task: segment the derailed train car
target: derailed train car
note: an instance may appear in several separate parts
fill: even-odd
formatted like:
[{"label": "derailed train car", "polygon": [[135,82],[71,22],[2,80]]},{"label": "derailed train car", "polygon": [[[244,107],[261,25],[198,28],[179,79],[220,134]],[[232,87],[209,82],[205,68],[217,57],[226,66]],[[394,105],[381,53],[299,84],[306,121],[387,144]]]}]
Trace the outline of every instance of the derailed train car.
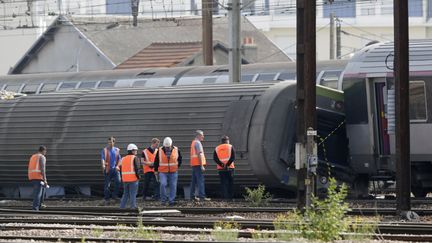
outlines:
[{"label": "derailed train car", "polygon": [[[183,164],[180,169],[179,186],[188,185],[190,181],[189,148],[195,129],[203,129],[206,134],[204,148],[209,161],[206,176],[206,186],[215,187],[219,182],[215,165],[210,158],[222,135],[228,135],[236,149],[236,186],[241,187],[262,184],[272,187],[281,187],[296,191],[296,181],[294,165],[294,151],[296,119],[296,88],[295,81],[286,81],[277,83],[205,85],[156,88],[151,89],[135,88],[72,91],[68,92],[57,92],[28,96],[0,102],[0,186],[6,188],[27,185],[27,165],[28,159],[38,145],[43,144],[48,147],[48,161],[47,166],[48,178],[50,185],[67,186],[79,185],[100,188],[103,183],[103,177],[100,166],[100,152],[109,136],[115,136],[124,155],[127,143],[134,143],[143,149],[153,137],[162,138],[169,135],[182,152]],[[343,108],[343,97],[341,92],[318,86],[317,90],[318,116],[318,131],[323,138],[332,133],[320,147],[320,162],[327,167],[330,162],[332,172],[339,178],[350,180],[352,173],[347,161],[348,150],[344,127],[334,131],[344,121]]]}]

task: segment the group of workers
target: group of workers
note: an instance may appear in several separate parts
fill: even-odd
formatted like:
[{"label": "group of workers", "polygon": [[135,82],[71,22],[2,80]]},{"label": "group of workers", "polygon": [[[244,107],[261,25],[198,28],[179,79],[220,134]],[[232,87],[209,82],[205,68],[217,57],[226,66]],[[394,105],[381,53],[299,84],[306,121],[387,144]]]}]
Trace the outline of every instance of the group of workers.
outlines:
[{"label": "group of workers", "polygon": [[[131,208],[136,208],[136,198],[139,186],[139,182],[140,178],[144,177],[143,200],[151,199],[160,200],[163,205],[169,204],[171,206],[175,204],[177,189],[178,169],[182,163],[182,156],[178,147],[174,146],[171,137],[165,137],[162,146],[159,146],[160,140],[156,138],[152,138],[150,147],[143,149],[141,158],[138,157],[138,147],[134,144],[127,145],[127,155],[122,158],[120,154],[120,149],[115,146],[115,138],[111,136],[108,140],[108,145],[101,152],[101,161],[102,171],[104,175],[104,202],[107,206],[111,197],[113,199],[118,199],[119,189],[121,182],[123,182],[123,195],[120,201],[120,208],[125,208],[128,202]],[[211,200],[206,197],[204,175],[207,163],[202,144],[204,137],[204,132],[198,129],[195,133],[195,137],[190,146],[190,164],[192,171],[192,175],[190,187],[190,199],[198,201],[206,201]],[[231,199],[233,196],[233,183],[235,152],[233,147],[230,143],[228,135],[221,138],[221,144],[216,147],[213,154],[213,158],[216,164],[221,183],[222,194],[225,199]],[[29,179],[32,183],[34,191],[33,210],[39,210],[43,201],[45,189],[48,185],[46,177],[45,168],[46,160],[45,156],[47,151],[46,147],[40,146],[38,152],[31,157],[29,162],[28,173]],[[114,183],[114,190],[112,194],[110,188],[112,180]],[[198,193],[195,197],[196,191],[196,186],[198,189]]]}]

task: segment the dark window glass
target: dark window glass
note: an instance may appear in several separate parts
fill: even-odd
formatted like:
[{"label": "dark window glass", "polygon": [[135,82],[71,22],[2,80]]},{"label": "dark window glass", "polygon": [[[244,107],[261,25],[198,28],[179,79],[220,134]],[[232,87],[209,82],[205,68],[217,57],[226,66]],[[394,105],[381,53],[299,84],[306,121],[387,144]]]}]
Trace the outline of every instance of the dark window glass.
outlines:
[{"label": "dark window glass", "polygon": [[26,84],[23,88],[21,92],[21,93],[28,94],[34,94],[36,93],[38,88],[39,88],[40,84]]},{"label": "dark window glass", "polygon": [[81,82],[80,86],[79,84],[79,89],[84,89],[95,88],[95,86],[97,82],[93,81],[89,82]]},{"label": "dark window glass", "polygon": [[278,78],[278,80],[295,80],[296,78],[296,73],[281,73]]},{"label": "dark window glass", "polygon": [[114,87],[114,86],[116,82],[117,81],[101,81],[98,86],[98,88],[110,88]]},{"label": "dark window glass", "polygon": [[257,81],[273,81],[275,76],[274,72],[273,74],[259,74],[259,75],[256,80]]},{"label": "dark window glass", "polygon": [[42,88],[40,92],[41,93],[54,92],[56,89],[58,85],[58,83],[50,83],[48,84],[43,84]]},{"label": "dark window glass", "polygon": [[12,85],[7,85],[5,89],[6,90],[12,92],[18,92],[21,86],[21,84],[10,84]]},{"label": "dark window glass", "polygon": [[325,18],[329,18],[331,13],[333,12],[334,13],[336,17],[356,17],[356,1],[354,0],[334,0],[331,4],[329,0],[324,0],[323,3],[323,17]]},{"label": "dark window glass", "polygon": [[76,84],[77,83],[68,82],[64,82],[66,83],[62,83],[59,89],[60,90],[71,90],[75,88]]},{"label": "dark window glass", "polygon": [[415,82],[410,82],[409,87],[409,99],[410,107],[409,105],[410,120],[427,120],[426,98],[425,93],[425,83],[422,81],[413,81]]},{"label": "dark window glass", "polygon": [[137,80],[139,81],[135,81],[133,84],[133,87],[144,87],[146,85],[147,81],[148,80]]},{"label": "dark window glass", "polygon": [[251,74],[247,75],[242,75],[241,78],[241,82],[251,82],[254,76],[255,76],[254,74]]}]

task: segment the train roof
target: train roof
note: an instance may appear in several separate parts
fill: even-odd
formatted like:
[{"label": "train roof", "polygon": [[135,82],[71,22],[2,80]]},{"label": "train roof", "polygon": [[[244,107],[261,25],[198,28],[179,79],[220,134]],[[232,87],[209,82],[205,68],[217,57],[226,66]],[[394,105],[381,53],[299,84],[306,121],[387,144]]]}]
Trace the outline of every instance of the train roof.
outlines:
[{"label": "train roof", "polygon": [[[394,49],[394,42],[387,42],[383,43],[379,43],[367,46],[355,54],[347,65],[345,72],[344,77],[368,77],[389,76],[393,75]],[[410,72],[417,74],[425,74],[429,75],[432,74],[431,70],[432,62],[431,55],[432,57],[432,39],[426,39],[416,40],[414,39],[409,41],[409,50]]]}]

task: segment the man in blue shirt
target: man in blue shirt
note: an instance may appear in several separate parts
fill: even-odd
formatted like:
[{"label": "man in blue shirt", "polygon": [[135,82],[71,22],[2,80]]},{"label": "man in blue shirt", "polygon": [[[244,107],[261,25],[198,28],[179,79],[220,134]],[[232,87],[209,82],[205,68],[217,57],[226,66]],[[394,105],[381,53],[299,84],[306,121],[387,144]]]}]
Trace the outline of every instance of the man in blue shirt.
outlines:
[{"label": "man in blue shirt", "polygon": [[[118,199],[119,187],[121,182],[120,177],[120,173],[116,169],[116,167],[121,160],[120,151],[118,148],[114,147],[115,141],[115,137],[109,137],[108,140],[108,146],[101,150],[101,155],[102,171],[104,175],[105,180],[104,187],[104,195],[105,205],[108,205],[109,198]],[[114,191],[112,195],[110,191],[110,185],[112,180],[114,180]]]}]

